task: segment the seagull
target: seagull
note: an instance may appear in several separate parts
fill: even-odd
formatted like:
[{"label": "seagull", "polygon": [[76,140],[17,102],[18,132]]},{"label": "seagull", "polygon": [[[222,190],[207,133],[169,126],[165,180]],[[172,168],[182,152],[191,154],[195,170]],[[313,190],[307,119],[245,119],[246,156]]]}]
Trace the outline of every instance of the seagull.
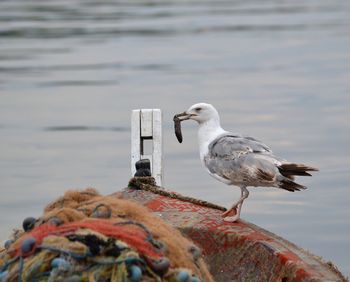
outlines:
[{"label": "seagull", "polygon": [[256,187],[274,187],[286,190],[292,192],[306,189],[306,187],[294,182],[294,176],[311,176],[310,171],[318,171],[318,169],[302,164],[288,162],[275,156],[269,147],[260,141],[254,138],[232,133],[223,129],[220,124],[220,118],[217,110],[211,104],[203,103],[198,103],[193,105],[186,111],[175,116],[180,122],[187,120],[194,120],[199,124],[198,133],[199,151],[201,161],[209,174],[216,179],[228,185],[233,185],[238,186],[241,190],[241,198],[233,204],[232,207],[223,213],[224,221],[229,222],[235,222],[240,218],[241,208],[244,200],[248,198],[249,194],[247,187],[251,186]]}]

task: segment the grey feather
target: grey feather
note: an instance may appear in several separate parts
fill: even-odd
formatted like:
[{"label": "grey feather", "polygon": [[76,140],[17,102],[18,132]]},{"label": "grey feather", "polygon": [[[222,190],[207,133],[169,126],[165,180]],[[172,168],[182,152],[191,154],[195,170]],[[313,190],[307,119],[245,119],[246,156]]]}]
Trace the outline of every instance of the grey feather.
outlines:
[{"label": "grey feather", "polygon": [[261,152],[259,153],[267,152],[272,153],[269,147],[263,143],[251,137],[245,137],[237,135],[225,134],[215,139],[209,146],[209,151],[212,156],[228,158],[234,158],[242,154],[250,152]]},{"label": "grey feather", "polygon": [[283,160],[275,157],[269,147],[260,141],[253,138],[230,134],[223,134],[210,143],[208,148],[209,150],[207,155],[203,160],[210,173],[226,180],[235,185],[242,186],[254,186],[277,187],[292,191],[303,189],[304,187],[293,182],[290,176],[287,177],[280,173],[280,171]]}]

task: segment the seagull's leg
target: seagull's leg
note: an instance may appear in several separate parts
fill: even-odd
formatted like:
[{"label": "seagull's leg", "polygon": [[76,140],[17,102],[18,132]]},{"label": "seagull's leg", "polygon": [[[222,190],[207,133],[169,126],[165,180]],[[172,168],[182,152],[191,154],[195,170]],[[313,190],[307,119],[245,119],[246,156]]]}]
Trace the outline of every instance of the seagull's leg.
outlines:
[{"label": "seagull's leg", "polygon": [[221,216],[224,217],[225,217],[230,214],[234,209],[236,214],[236,210],[237,206],[241,203],[241,200],[243,196],[243,191],[241,188],[241,196],[239,200],[234,203],[231,207],[224,212],[223,212]]},{"label": "seagull's leg", "polygon": [[[229,222],[233,222],[237,221],[240,217],[241,209],[243,203],[246,198],[248,198],[249,194],[249,193],[248,189],[244,186],[242,186],[241,189],[241,195],[242,195],[240,199],[237,203],[238,203],[236,207],[236,213],[235,215],[230,217],[230,216],[224,218],[224,221]],[[229,209],[232,210],[232,209],[233,208]]]},{"label": "seagull's leg", "polygon": [[240,199],[236,202],[228,209],[223,213],[222,212],[222,217],[224,217],[228,215],[234,210],[238,207],[238,205],[242,203],[244,199],[243,200],[244,195],[242,187],[241,189],[241,195]]}]

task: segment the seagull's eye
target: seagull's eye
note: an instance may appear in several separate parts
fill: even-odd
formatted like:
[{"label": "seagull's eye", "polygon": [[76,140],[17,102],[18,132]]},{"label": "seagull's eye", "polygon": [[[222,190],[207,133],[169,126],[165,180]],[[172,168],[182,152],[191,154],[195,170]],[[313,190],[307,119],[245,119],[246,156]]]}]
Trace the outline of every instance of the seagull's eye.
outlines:
[{"label": "seagull's eye", "polygon": [[203,109],[199,107],[197,108],[195,108],[196,113],[197,112],[199,112]]}]

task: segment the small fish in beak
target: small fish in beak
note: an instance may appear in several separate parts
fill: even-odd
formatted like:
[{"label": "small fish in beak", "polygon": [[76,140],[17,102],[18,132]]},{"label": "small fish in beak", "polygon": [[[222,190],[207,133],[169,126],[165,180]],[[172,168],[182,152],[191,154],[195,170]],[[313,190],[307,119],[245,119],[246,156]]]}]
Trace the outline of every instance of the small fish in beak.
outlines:
[{"label": "small fish in beak", "polygon": [[182,114],[178,114],[173,117],[175,132],[175,134],[179,143],[182,143],[183,139],[182,137],[181,126],[181,118],[180,120],[179,115],[182,115],[183,113]]},{"label": "small fish in beak", "polygon": [[177,114],[173,117],[175,132],[175,134],[179,143],[182,143],[183,139],[181,129],[181,121],[184,121],[189,119],[196,114],[189,114],[186,112],[182,112],[184,113]]}]

